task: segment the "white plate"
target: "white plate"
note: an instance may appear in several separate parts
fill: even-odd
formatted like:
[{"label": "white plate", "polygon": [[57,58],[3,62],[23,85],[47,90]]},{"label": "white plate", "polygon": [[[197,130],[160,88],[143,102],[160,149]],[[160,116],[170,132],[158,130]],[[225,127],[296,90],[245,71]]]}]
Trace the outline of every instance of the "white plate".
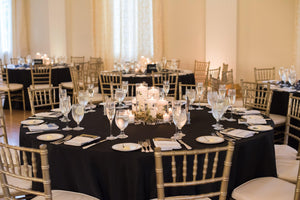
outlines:
[{"label": "white plate", "polygon": [[51,133],[47,134],[43,134],[38,136],[37,137],[38,140],[47,141],[52,141],[60,139],[64,137],[64,136],[63,134],[55,133]]},{"label": "white plate", "polygon": [[196,138],[196,141],[201,143],[210,144],[214,144],[221,143],[225,140],[223,138],[215,136],[203,136]]},{"label": "white plate", "polygon": [[27,120],[21,121],[21,124],[26,125],[36,125],[40,124],[44,122],[44,120],[36,119],[32,119],[34,120]]},{"label": "white plate", "polygon": [[256,131],[266,131],[273,130],[273,127],[272,127],[268,125],[254,125],[252,126],[248,126],[248,129]]},{"label": "white plate", "polygon": [[118,143],[120,144],[116,144],[112,146],[112,149],[119,151],[125,151],[123,152],[134,151],[140,149],[142,146],[140,144],[134,143]]},{"label": "white plate", "polygon": [[263,119],[263,116],[259,115],[244,115],[242,116],[241,117],[241,118],[248,119]]}]

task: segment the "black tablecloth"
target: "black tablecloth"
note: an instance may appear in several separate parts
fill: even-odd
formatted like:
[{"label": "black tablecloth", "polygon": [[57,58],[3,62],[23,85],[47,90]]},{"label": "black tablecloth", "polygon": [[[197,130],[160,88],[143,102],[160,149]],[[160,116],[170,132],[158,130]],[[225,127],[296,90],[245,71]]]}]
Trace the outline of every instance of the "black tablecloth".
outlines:
[{"label": "black tablecloth", "polygon": [[[28,69],[8,69],[9,82],[12,83],[18,83],[23,84],[25,95],[25,99],[26,109],[30,111],[30,104],[28,96],[27,89],[32,83],[31,78],[31,71]],[[62,82],[67,82],[71,81],[71,78],[68,66],[63,68],[60,68],[52,69],[52,75],[51,79],[53,86],[57,86]],[[14,109],[19,108],[19,109],[23,109],[22,104],[22,102],[14,102],[13,107]],[[8,106],[7,100],[6,103],[5,108],[9,107]]]},{"label": "black tablecloth", "polygon": [[[40,134],[26,135],[27,128],[20,128],[20,145],[22,146],[38,148],[40,144],[46,143],[49,151],[49,158],[51,181],[52,189],[63,189],[85,193],[102,199],[121,200],[128,199],[132,200],[139,199],[148,199],[156,197],[156,183],[153,153],[143,153],[139,151],[131,152],[118,152],[111,149],[112,145],[117,143],[128,142],[136,142],[150,138],[159,137],[171,137],[175,130],[174,125],[164,124],[156,126],[130,125],[124,131],[130,136],[126,139],[122,140],[107,141],[85,150],[78,147],[63,145],[54,145],[47,142],[40,141],[35,138]],[[273,142],[273,131],[260,133],[250,138],[236,141],[232,168],[230,176],[229,189],[229,194],[237,186],[253,178],[265,176],[276,176],[275,160]],[[226,145],[227,142],[216,145],[200,144],[194,139],[202,135],[209,135],[213,130],[211,126],[215,121],[211,115],[207,113],[207,109],[202,111],[191,111],[192,124],[184,126],[183,130],[186,135],[183,140],[195,149],[199,149]],[[82,133],[98,135],[104,138],[109,135],[109,123],[101,108],[97,108],[97,113],[89,113],[85,115],[80,126],[86,127],[84,131],[49,131],[52,132],[60,132],[65,135],[70,133],[74,136]],[[239,125],[235,122],[221,122],[226,127],[235,127],[246,128],[246,125]],[[56,120],[47,120],[59,124],[60,129],[66,125]],[[118,129],[114,124],[113,129],[114,136],[119,133]],[[72,119],[71,126],[75,128],[75,123]]]},{"label": "black tablecloth", "polygon": [[[290,92],[281,91],[273,90],[273,95],[270,109],[270,113],[275,114],[283,115],[286,116],[287,114],[288,104],[289,100],[289,96]],[[296,96],[300,96],[300,93],[298,92],[297,92],[292,93]]]}]

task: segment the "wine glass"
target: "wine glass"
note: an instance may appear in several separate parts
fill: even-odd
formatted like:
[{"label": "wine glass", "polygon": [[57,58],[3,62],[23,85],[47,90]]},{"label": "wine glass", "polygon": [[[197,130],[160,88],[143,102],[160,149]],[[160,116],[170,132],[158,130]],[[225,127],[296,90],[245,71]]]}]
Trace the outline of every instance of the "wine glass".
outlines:
[{"label": "wine glass", "polygon": [[122,81],[122,86],[121,86],[125,95],[125,97],[123,98],[125,98],[128,92],[128,81]]},{"label": "wine glass", "polygon": [[[208,91],[207,94],[207,99],[208,103],[210,106],[211,108],[212,106],[212,102],[213,104],[216,100],[218,95],[218,93],[214,91]],[[212,111],[208,111],[208,113],[212,113]]]},{"label": "wine glass", "polygon": [[171,138],[174,139],[181,139],[181,138],[186,135],[182,133],[182,127],[186,124],[187,118],[187,114],[185,109],[181,108],[181,106],[177,106],[179,107],[175,107],[175,109],[173,109],[173,121],[176,126],[178,130]]},{"label": "wine glass", "polygon": [[106,110],[106,114],[108,119],[110,123],[110,136],[109,136],[105,139],[110,140],[114,140],[118,138],[112,135],[112,124],[115,114],[115,103],[113,101],[109,101],[107,102],[106,103],[106,107],[105,105]]},{"label": "wine glass", "polygon": [[68,115],[71,110],[71,105],[72,107],[70,97],[69,95],[65,100],[64,98],[62,105],[63,103],[62,108],[63,106],[62,112],[64,116],[64,118],[67,120],[64,122],[67,122],[66,127],[61,130],[68,131],[72,130],[73,129],[68,126],[68,121],[69,123],[70,119],[68,119]]},{"label": "wine glass", "polygon": [[200,105],[201,101],[201,98],[203,94],[204,91],[203,82],[198,82],[196,86],[196,90],[198,98],[199,98],[199,104],[198,108],[195,109],[198,110],[203,110],[203,108],[201,108],[201,103]]},{"label": "wine glass", "polygon": [[72,129],[78,131],[80,130],[84,130],[84,128],[79,126],[80,123],[83,118],[84,114],[84,106],[80,104],[76,104],[72,105],[72,116],[74,120],[77,124],[77,127],[76,127]]},{"label": "wine glass", "polygon": [[221,118],[224,113],[224,106],[225,108],[224,103],[224,99],[219,98],[213,103],[212,104],[212,112],[213,116],[216,120],[216,124],[215,125],[211,125],[213,126],[215,130],[222,130],[223,128],[220,124],[219,122]]},{"label": "wine glass", "polygon": [[163,69],[166,69],[167,60],[166,57],[162,57]]},{"label": "wine glass", "polygon": [[195,100],[196,94],[195,89],[187,89],[186,92],[186,96],[188,97],[189,103],[189,110],[194,110],[194,107],[193,109],[192,105]]},{"label": "wine glass", "polygon": [[218,93],[219,91],[219,96],[223,98],[225,98],[226,94],[227,89],[226,91],[226,85],[220,85],[219,88]]},{"label": "wine glass", "polygon": [[128,110],[118,110],[116,111],[115,122],[116,124],[119,129],[120,129],[120,133],[117,137],[117,138],[124,139],[128,137],[128,135],[126,135],[124,131],[125,129],[128,125],[129,121],[129,117]]},{"label": "wine glass", "polygon": [[296,73],[290,73],[288,79],[291,86],[290,88],[294,88],[293,87],[296,81]]},{"label": "wine glass", "polygon": [[122,88],[117,88],[115,91],[115,98],[118,102],[118,107],[122,107],[123,103],[122,102],[124,99],[126,94]]},{"label": "wine glass", "polygon": [[168,94],[169,93],[170,87],[169,81],[163,81],[163,90],[166,95],[166,99]]},{"label": "wine glass", "polygon": [[95,84],[91,83],[87,85],[88,89],[89,99],[89,103],[88,107],[90,110],[90,112],[95,112],[95,110],[92,110],[95,106],[92,102],[94,94],[94,85]]},{"label": "wine glass", "polygon": [[235,102],[236,98],[236,90],[234,89],[229,89],[228,92],[229,104],[231,108],[231,116],[228,120],[227,118],[227,121],[236,121],[236,119],[234,119],[232,113],[233,115],[232,109],[233,111],[233,106]]},{"label": "wine glass", "polygon": [[78,93],[78,103],[85,107],[87,104],[89,100],[89,92],[85,90],[80,90]]}]

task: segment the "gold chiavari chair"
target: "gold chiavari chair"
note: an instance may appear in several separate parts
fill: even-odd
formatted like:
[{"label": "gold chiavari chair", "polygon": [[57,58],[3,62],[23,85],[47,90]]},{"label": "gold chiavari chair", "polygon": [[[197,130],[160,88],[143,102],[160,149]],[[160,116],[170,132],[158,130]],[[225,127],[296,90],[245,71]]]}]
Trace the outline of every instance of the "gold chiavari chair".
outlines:
[{"label": "gold chiavari chair", "polygon": [[[294,183],[296,183],[299,163],[300,153],[300,136],[296,134],[300,132],[300,97],[293,96],[293,94],[289,94],[289,102],[287,116],[285,131],[284,136],[284,144],[276,144],[275,147],[276,165],[278,178]],[[298,149],[297,150],[290,146],[289,145],[290,143],[295,145]]]},{"label": "gold chiavari chair", "polygon": [[177,97],[178,78],[178,72],[174,73],[166,72],[152,72],[152,84],[155,88],[156,87],[162,88],[163,86],[164,81],[169,81],[170,88],[169,90],[168,97],[170,97],[176,99]]},{"label": "gold chiavari chair", "polygon": [[[132,98],[136,96],[136,84],[134,83],[128,83],[128,90],[126,96],[124,100],[127,101],[132,100]],[[121,88],[122,86],[122,82],[121,84],[117,83],[111,83],[110,85],[111,91],[111,95],[115,94],[115,90],[118,88]]]},{"label": "gold chiavari chair", "polygon": [[59,87],[52,87],[39,89],[35,88],[36,89],[30,89],[32,88],[28,87],[28,94],[30,102],[31,110],[31,111],[33,115],[35,114],[35,110],[36,108],[49,107],[53,110],[54,106],[59,105],[59,100],[58,96],[59,92],[58,93]]},{"label": "gold chiavari chair", "polygon": [[182,84],[180,81],[179,84],[179,100],[183,100],[185,98],[183,97],[185,94],[187,89],[195,89],[196,87],[196,85],[194,84]]},{"label": "gold chiavari chair", "polygon": [[25,104],[24,89],[22,84],[16,83],[9,83],[8,69],[6,68],[2,65],[0,65],[0,92],[4,92],[4,94],[8,96],[9,106],[10,112],[12,112],[12,106],[11,102],[14,101],[18,101],[18,102],[22,101],[23,103],[23,108],[25,111]]},{"label": "gold chiavari chair", "polygon": [[209,86],[211,84],[210,81],[212,80],[210,78],[212,77],[216,79],[219,79],[220,75],[221,67],[220,67],[213,69],[209,69],[208,75],[209,77],[209,82],[208,80]]},{"label": "gold chiavari chair", "polygon": [[[39,149],[29,148],[23,147],[13,146],[6,144],[0,143],[0,151],[1,155],[0,164],[0,176],[1,184],[3,191],[5,199],[10,200],[16,199],[12,196],[19,193],[24,194],[28,194],[37,195],[32,200],[54,200],[77,199],[94,200],[98,199],[85,194],[80,193],[62,190],[51,190],[51,183],[49,170],[47,146],[43,144]],[[32,182],[40,183],[43,184],[43,191],[34,190],[31,186]],[[15,152],[14,155],[10,152]]]},{"label": "gold chiavari chair", "polygon": [[194,71],[195,81],[198,82],[203,82],[206,87],[208,83],[208,75],[210,64],[210,62],[203,62],[195,60]]},{"label": "gold chiavari chair", "polygon": [[234,88],[233,73],[233,69],[232,69],[228,71],[223,71],[222,73],[221,84],[230,85],[232,89],[233,88]]},{"label": "gold chiavari chair", "polygon": [[90,57],[90,63],[102,63],[102,58],[100,57]]},{"label": "gold chiavari chair", "polygon": [[241,86],[243,98],[243,103],[244,107],[252,109],[256,109],[262,111],[265,115],[269,116],[271,101],[272,95],[273,93],[271,89],[270,91],[270,84],[261,84],[253,82],[245,82],[241,79]]},{"label": "gold chiavari chair", "polygon": [[8,143],[7,133],[5,121],[5,117],[2,104],[0,104],[0,128],[2,129],[2,133],[0,133],[0,138],[3,138],[3,141],[1,142]]},{"label": "gold chiavari chair", "polygon": [[271,67],[273,68],[254,68],[255,80],[257,82],[263,81],[274,80],[275,78],[275,67]]},{"label": "gold chiavari chair", "polygon": [[220,84],[220,80],[217,78],[212,77],[212,75],[210,75],[210,86],[212,89],[212,91],[218,91],[219,89]]},{"label": "gold chiavari chair", "polygon": [[19,58],[10,58],[10,63],[13,65],[18,65],[19,63]]},{"label": "gold chiavari chair", "polygon": [[180,59],[170,59],[172,60],[167,60],[167,64],[166,64],[169,69],[172,64],[172,62],[174,62],[175,60],[177,67],[178,70],[180,67],[180,63],[181,63]]},{"label": "gold chiavari chair", "polygon": [[111,89],[111,84],[113,84],[120,87],[120,86],[122,82],[122,73],[120,72],[110,72],[100,71],[99,74],[99,78],[101,90],[101,93],[103,97],[104,100],[105,96],[112,96]]},{"label": "gold chiavari chair", "polygon": [[227,72],[228,70],[228,64],[224,63],[223,62],[222,71],[223,72]]},{"label": "gold chiavari chair", "polygon": [[52,72],[52,66],[50,65],[40,65],[34,64],[36,65],[31,65],[31,73],[32,85],[30,85],[31,90],[32,89],[37,88],[39,89],[44,88],[48,88],[52,86],[51,82]]},{"label": "gold chiavari chair", "polygon": [[283,180],[279,178],[271,177],[262,177],[250,180],[234,189],[232,195],[233,200],[265,200],[269,199],[278,200],[300,200],[300,167],[299,163],[295,166],[297,169],[297,175],[295,177],[297,180],[296,184]]},{"label": "gold chiavari chair", "polygon": [[[172,199],[200,199],[205,198],[205,200],[209,197],[219,196],[219,200],[225,200],[227,195],[227,190],[231,166],[231,162],[234,149],[234,144],[231,141],[227,146],[223,147],[210,148],[197,150],[185,151],[177,151],[161,152],[160,148],[155,148],[155,164],[157,188],[157,200]],[[220,190],[213,192],[200,194],[170,197],[165,197],[165,187],[188,187],[209,184],[220,183]],[[221,161],[220,156],[224,152],[226,152],[226,157],[224,162]],[[170,173],[163,173],[166,172],[165,166],[171,166]],[[221,165],[224,165],[222,174],[217,172]]]},{"label": "gold chiavari chair", "polygon": [[84,62],[84,58],[86,57],[83,56],[71,56],[71,63],[83,63]]}]

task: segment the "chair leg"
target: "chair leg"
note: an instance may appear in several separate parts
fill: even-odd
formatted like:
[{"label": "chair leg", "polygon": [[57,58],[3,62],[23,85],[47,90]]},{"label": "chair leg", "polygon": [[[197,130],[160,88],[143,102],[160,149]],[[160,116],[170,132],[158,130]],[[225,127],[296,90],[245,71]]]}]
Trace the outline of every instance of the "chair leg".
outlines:
[{"label": "chair leg", "polygon": [[8,95],[9,105],[10,113],[12,113],[12,109],[11,100],[11,96],[10,91],[8,91]]},{"label": "chair leg", "polygon": [[24,89],[22,89],[22,94],[23,108],[24,112],[26,110],[25,105],[25,100],[24,93]]}]

